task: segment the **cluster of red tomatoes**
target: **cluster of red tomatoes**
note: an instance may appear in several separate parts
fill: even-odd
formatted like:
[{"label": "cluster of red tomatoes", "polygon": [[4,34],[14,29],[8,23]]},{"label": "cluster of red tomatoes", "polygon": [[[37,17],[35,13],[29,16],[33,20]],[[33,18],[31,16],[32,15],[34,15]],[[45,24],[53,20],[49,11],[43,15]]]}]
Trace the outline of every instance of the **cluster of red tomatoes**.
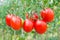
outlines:
[{"label": "cluster of red tomatoes", "polygon": [[20,30],[21,28],[22,27],[25,32],[31,32],[33,29],[34,28],[37,33],[41,34],[45,33],[48,27],[47,26],[47,22],[49,22],[53,21],[54,17],[54,13],[52,9],[48,8],[45,9],[40,12],[40,14],[42,18],[40,21],[38,14],[37,16],[37,13],[33,13],[33,14],[29,16],[28,12],[26,15],[26,18],[22,24],[22,19],[18,16],[12,14],[8,14],[6,17],[6,24],[15,30]]}]

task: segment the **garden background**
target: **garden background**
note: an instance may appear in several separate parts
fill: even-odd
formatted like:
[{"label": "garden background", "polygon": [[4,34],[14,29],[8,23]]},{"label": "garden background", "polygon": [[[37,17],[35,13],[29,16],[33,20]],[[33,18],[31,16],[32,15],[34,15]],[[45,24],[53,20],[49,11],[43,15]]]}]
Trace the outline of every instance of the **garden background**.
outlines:
[{"label": "garden background", "polygon": [[[0,0],[0,40],[60,40],[60,0]],[[37,33],[33,30],[32,32],[28,33],[24,32],[22,29],[18,31],[13,32],[15,31],[14,30],[6,25],[5,20],[6,15],[9,14],[13,14],[17,15],[23,19],[23,20],[27,19],[25,17],[26,12],[30,13],[32,13],[30,12],[35,10],[38,14],[39,15],[40,15],[40,11],[44,8],[50,8],[54,10],[55,17],[53,22],[48,23],[48,28],[45,34],[41,34],[43,35]]]}]

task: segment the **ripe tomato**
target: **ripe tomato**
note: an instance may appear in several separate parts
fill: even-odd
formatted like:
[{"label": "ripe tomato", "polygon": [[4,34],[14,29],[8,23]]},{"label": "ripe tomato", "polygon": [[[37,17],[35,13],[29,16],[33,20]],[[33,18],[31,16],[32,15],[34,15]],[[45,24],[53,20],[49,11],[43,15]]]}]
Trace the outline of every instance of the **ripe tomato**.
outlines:
[{"label": "ripe tomato", "polygon": [[47,25],[44,21],[38,20],[37,20],[35,24],[35,29],[37,33],[41,34],[45,33],[47,29]]},{"label": "ripe tomato", "polygon": [[30,16],[30,20],[34,23],[33,24],[35,27],[35,23],[38,18],[38,16],[36,12],[34,12],[32,16],[31,18]]},{"label": "ripe tomato", "polygon": [[30,18],[30,20],[36,21],[38,18],[38,17],[37,13],[34,13]]},{"label": "ripe tomato", "polygon": [[13,15],[12,14],[8,14],[6,17],[6,24],[9,26],[11,26],[10,22]]},{"label": "ripe tomato", "polygon": [[38,19],[38,17],[37,13],[34,13],[33,15],[33,19],[36,20]]},{"label": "ripe tomato", "polygon": [[13,16],[11,20],[11,25],[14,30],[20,30],[20,29],[22,25],[22,20],[17,16]]},{"label": "ripe tomato", "polygon": [[25,15],[28,20],[29,15],[27,12],[26,15]]},{"label": "ripe tomato", "polygon": [[48,8],[46,9],[41,11],[41,13],[40,13],[42,18],[45,22],[49,22],[53,21],[54,17],[54,13],[52,9]]},{"label": "ripe tomato", "polygon": [[24,22],[23,28],[25,32],[31,32],[33,28],[33,24],[32,21],[31,21],[28,19],[27,18]]}]

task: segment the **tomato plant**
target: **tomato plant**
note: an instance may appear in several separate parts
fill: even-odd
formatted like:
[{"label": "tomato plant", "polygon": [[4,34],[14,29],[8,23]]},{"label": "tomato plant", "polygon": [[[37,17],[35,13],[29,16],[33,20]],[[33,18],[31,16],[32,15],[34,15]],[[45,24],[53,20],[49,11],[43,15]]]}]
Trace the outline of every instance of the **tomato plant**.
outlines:
[{"label": "tomato plant", "polygon": [[[59,9],[60,10],[60,2],[58,0],[18,0],[16,1],[16,0],[10,0],[8,1],[8,0],[1,0],[1,2],[0,2],[0,30],[1,30],[1,27],[3,29],[2,32],[0,31],[2,33],[2,35],[4,35],[3,37],[5,38],[3,38],[1,39],[1,37],[0,37],[0,40],[4,39],[5,40],[6,39],[6,40],[14,40],[15,39],[15,40],[34,40],[35,39],[35,40],[58,40],[59,37],[59,30],[60,28],[59,29],[60,21],[59,20],[60,20],[60,16],[59,13],[60,13]],[[17,18],[16,16],[14,17],[14,20],[13,20],[13,16],[11,17],[11,22],[10,22],[10,19],[8,18],[9,21],[7,21],[5,20],[5,16],[6,14],[12,14],[12,15],[15,14],[15,15],[19,16],[22,21],[22,27],[23,27],[23,29],[22,30],[20,30],[21,29],[21,26],[19,27],[19,25],[21,25],[21,24],[19,24],[20,21],[19,21],[19,18]],[[33,23],[33,28],[32,27],[31,28],[29,27],[29,29],[27,27],[25,27],[25,30],[24,30],[24,26],[26,26],[27,23],[25,21],[27,18],[29,21],[28,23],[30,23],[30,22]],[[47,23],[46,25],[48,25],[48,31],[46,27],[46,31],[44,32],[45,29],[44,29],[44,27],[41,26],[40,27],[37,26],[38,25],[38,22],[37,21],[39,20],[39,25],[44,25],[45,21]],[[26,32],[26,29],[28,32],[31,32],[31,33],[27,34],[27,33],[24,33],[24,31]],[[6,27],[6,25],[5,25],[5,21],[8,26],[11,26],[11,28],[10,27]],[[39,34],[43,34],[43,35],[40,36],[40,35],[38,35],[38,32]],[[43,22],[41,22],[41,24],[40,24],[40,21],[43,21]],[[2,32],[6,33],[6,34],[3,34]],[[26,23],[25,25],[24,25],[24,22]],[[47,22],[51,22],[51,23],[47,23]],[[19,30],[19,31],[15,31],[15,30]],[[14,30],[10,29],[13,28]],[[43,9],[42,12],[41,9]],[[55,16],[55,19],[54,19],[54,16]],[[17,24],[17,21],[19,21]],[[7,37],[4,36],[6,35]],[[45,7],[46,9],[44,9]],[[32,15],[31,13],[33,13]],[[28,26],[30,26],[30,24]],[[42,29],[42,31],[40,31]],[[47,33],[45,33],[47,31]],[[35,32],[37,32],[36,34]],[[53,8],[51,9],[51,8]],[[25,16],[27,16],[25,17]],[[30,17],[32,17],[30,18]],[[33,29],[33,28],[35,28]],[[34,30],[34,29],[36,29]],[[37,30],[35,31],[35,30]],[[14,33],[13,32],[14,31]],[[14,34],[15,33],[15,35]],[[6,34],[8,34],[6,35]],[[31,34],[29,35],[29,34]],[[9,36],[9,35],[11,35]],[[19,35],[21,35],[19,36]],[[10,36],[12,36],[10,37]],[[18,36],[16,37],[16,36]],[[40,11],[41,11],[41,12]],[[23,19],[24,19],[24,20]],[[12,20],[13,20],[13,21]],[[53,20],[54,20],[54,21]],[[53,22],[52,21],[53,21]],[[44,23],[43,23],[44,22]],[[32,25],[32,24],[31,24]],[[3,30],[4,30],[4,31]],[[24,31],[23,31],[24,30]],[[30,31],[31,30],[31,31]],[[32,32],[31,32],[32,31]],[[44,34],[45,33],[45,34]],[[17,35],[16,35],[17,34]],[[8,35],[8,36],[7,35]],[[22,37],[23,36],[23,37]],[[11,39],[10,39],[11,38]]]}]

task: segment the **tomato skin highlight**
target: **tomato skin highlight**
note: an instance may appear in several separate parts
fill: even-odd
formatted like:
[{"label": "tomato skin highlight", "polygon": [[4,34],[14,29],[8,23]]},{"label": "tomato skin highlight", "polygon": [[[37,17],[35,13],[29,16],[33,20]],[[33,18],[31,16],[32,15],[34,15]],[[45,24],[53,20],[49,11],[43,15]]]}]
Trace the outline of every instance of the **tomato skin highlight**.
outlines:
[{"label": "tomato skin highlight", "polygon": [[33,24],[32,21],[31,21],[28,19],[27,18],[24,22],[23,28],[25,32],[31,32],[33,28]]},{"label": "tomato skin highlight", "polygon": [[46,8],[46,9],[41,11],[40,14],[42,18],[45,22],[49,22],[53,21],[54,17],[54,13],[52,9],[48,8]]},{"label": "tomato skin highlight", "polygon": [[8,14],[6,17],[6,21],[5,19],[7,25],[11,27],[11,23],[10,22],[13,15],[12,14]]},{"label": "tomato skin highlight", "polygon": [[47,29],[47,25],[44,21],[38,20],[37,20],[35,24],[35,31],[40,34],[41,34],[45,33]]},{"label": "tomato skin highlight", "polygon": [[11,20],[11,25],[14,30],[20,30],[20,29],[22,25],[22,20],[17,16],[13,16]]}]

